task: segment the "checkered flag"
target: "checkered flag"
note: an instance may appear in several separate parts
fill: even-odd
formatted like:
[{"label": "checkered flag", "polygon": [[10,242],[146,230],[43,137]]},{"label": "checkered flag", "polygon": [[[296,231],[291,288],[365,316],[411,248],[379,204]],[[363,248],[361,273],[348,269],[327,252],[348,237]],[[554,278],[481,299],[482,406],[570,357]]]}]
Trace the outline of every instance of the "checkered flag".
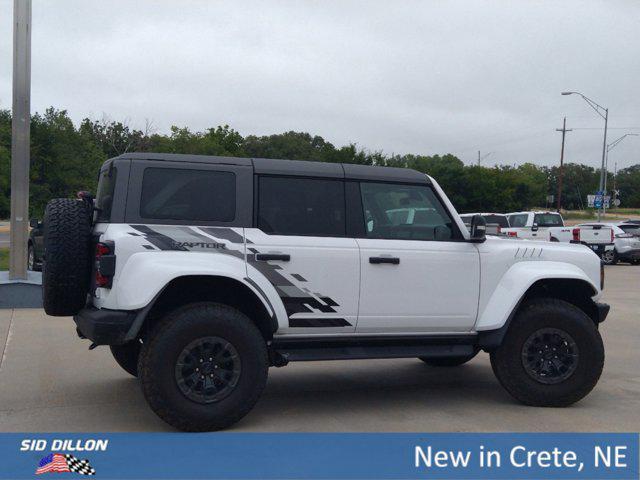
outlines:
[{"label": "checkered flag", "polygon": [[79,460],[74,456],[69,454],[65,454],[65,458],[67,462],[70,471],[75,472],[82,475],[95,475],[96,473],[95,469],[91,467],[90,463],[87,459]]}]

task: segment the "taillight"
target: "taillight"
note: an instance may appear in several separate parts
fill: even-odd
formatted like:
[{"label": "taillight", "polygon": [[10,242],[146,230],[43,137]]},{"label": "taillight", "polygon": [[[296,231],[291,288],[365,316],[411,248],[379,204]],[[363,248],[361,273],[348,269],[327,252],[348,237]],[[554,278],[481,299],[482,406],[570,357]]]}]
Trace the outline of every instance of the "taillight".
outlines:
[{"label": "taillight", "polygon": [[511,231],[507,232],[507,234],[509,237],[517,237],[517,232],[515,231]]},{"label": "taillight", "polygon": [[95,255],[95,287],[110,288],[112,283],[112,279],[115,272],[115,263],[114,246],[113,242],[100,242],[96,244]]},{"label": "taillight", "polygon": [[611,235],[611,240],[610,238],[611,243],[615,243],[614,242],[615,235],[613,230],[612,228],[610,229]]},{"label": "taillight", "polygon": [[573,241],[580,242],[580,228],[574,228],[572,231]]}]

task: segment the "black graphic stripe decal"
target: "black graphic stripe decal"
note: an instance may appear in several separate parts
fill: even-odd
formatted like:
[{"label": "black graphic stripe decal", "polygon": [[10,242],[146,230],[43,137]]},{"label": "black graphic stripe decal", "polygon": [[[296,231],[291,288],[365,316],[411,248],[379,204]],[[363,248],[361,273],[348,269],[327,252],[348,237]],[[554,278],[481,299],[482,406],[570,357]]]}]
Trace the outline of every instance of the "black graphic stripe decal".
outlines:
[{"label": "black graphic stripe decal", "polygon": [[244,243],[244,237],[231,229],[227,228],[203,227],[202,226],[201,230],[217,238],[221,239],[226,240],[232,243]]},{"label": "black graphic stripe decal", "polygon": [[294,327],[300,327],[307,328],[312,327],[316,328],[337,327],[345,327],[352,326],[348,321],[343,318],[327,318],[319,317],[317,318],[289,318],[289,326],[293,328]]},{"label": "black graphic stripe decal", "polygon": [[187,251],[187,248],[175,244],[175,240],[167,236],[156,231],[145,225],[131,225],[132,228],[144,234],[146,240],[161,250],[174,250]]}]

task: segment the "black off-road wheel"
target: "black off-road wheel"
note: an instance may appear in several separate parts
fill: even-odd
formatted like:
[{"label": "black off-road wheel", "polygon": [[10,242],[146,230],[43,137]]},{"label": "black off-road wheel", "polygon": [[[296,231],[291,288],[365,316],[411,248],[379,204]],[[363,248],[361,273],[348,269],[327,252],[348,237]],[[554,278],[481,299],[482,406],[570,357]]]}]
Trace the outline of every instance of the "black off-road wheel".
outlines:
[{"label": "black off-road wheel", "polygon": [[139,341],[135,340],[122,345],[114,345],[110,346],[111,353],[118,364],[121,368],[134,377],[138,377],[138,360],[142,344]]},{"label": "black off-road wheel", "polygon": [[257,327],[244,314],[233,308],[218,303],[205,302],[190,304],[168,314],[153,328],[142,347],[139,359],[138,370],[144,396],[155,413],[167,423],[182,431],[212,431],[229,427],[245,416],[253,407],[259,398],[266,384],[269,366],[266,343]]},{"label": "black off-road wheel", "polygon": [[28,270],[33,271],[40,271],[41,269],[38,265],[34,246],[30,243],[29,242],[28,249],[27,262],[27,266]]},{"label": "black off-road wheel", "polygon": [[618,255],[615,249],[611,250],[608,250],[602,253],[601,259],[604,264],[607,265],[613,265],[617,264],[619,260]]},{"label": "black off-road wheel", "polygon": [[501,384],[514,398],[527,405],[547,407],[566,407],[582,399],[595,387],[603,369],[605,356],[602,339],[593,321],[582,311],[573,305],[558,299],[544,298],[526,303],[513,320],[500,347],[491,353],[491,362],[494,372]]},{"label": "black off-road wheel", "polygon": [[43,275],[43,305],[47,315],[58,316],[70,316],[79,312],[85,305],[90,282],[91,262],[91,223],[92,209],[86,201],[71,199],[53,199],[47,205],[44,217],[44,235],[45,259]]},{"label": "black off-road wheel", "polygon": [[461,356],[443,357],[419,357],[420,360],[429,365],[435,367],[454,367],[462,365],[466,363],[472,359],[476,356],[478,352],[474,352],[473,354]]}]

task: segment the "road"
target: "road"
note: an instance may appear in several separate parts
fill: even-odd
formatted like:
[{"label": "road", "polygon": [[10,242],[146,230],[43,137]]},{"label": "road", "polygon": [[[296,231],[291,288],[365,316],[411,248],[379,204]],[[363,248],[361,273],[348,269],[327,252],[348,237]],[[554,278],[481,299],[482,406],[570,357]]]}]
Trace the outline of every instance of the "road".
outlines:
[{"label": "road", "polygon": [[[527,407],[514,402],[493,377],[487,354],[481,354],[467,365],[445,369],[432,368],[415,359],[299,363],[271,370],[267,389],[254,410],[232,429],[236,431],[404,431],[411,432],[448,431],[640,431],[640,337],[637,289],[640,282],[640,267],[620,265],[607,268],[607,287],[604,300],[612,305],[611,315],[601,327],[607,354],[604,373],[594,391],[577,405],[564,409]],[[136,380],[117,367],[106,346],[88,352],[88,342],[76,338],[72,319],[48,317],[40,310],[0,310],[0,351],[4,351],[0,368],[0,431],[171,431],[147,407]]]}]

